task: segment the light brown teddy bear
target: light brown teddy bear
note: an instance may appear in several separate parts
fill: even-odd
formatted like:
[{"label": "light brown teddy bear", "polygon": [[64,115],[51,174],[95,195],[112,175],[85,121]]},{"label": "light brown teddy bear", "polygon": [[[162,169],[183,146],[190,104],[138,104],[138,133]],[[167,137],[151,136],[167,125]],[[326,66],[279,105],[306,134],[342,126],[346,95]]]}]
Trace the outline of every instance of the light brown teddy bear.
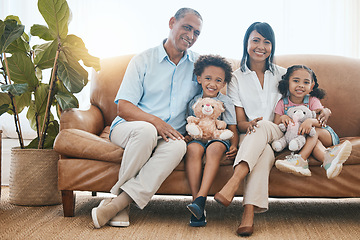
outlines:
[{"label": "light brown teddy bear", "polygon": [[186,125],[186,129],[189,135],[194,139],[206,141],[215,139],[222,140],[227,140],[233,137],[233,132],[227,129],[226,128],[226,122],[217,119],[225,110],[222,102],[214,99],[208,98],[199,98],[193,106],[192,108],[196,117],[190,115],[187,119],[188,124]]}]

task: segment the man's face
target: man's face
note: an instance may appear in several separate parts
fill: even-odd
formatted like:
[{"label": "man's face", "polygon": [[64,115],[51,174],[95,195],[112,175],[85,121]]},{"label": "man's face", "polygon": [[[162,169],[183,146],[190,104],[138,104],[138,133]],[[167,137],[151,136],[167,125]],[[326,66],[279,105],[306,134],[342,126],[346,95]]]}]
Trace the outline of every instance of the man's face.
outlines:
[{"label": "man's face", "polygon": [[170,19],[169,25],[171,29],[169,39],[176,50],[180,52],[184,52],[194,44],[200,34],[202,26],[202,21],[199,17],[192,13],[188,13],[182,18],[177,21],[174,17]]}]

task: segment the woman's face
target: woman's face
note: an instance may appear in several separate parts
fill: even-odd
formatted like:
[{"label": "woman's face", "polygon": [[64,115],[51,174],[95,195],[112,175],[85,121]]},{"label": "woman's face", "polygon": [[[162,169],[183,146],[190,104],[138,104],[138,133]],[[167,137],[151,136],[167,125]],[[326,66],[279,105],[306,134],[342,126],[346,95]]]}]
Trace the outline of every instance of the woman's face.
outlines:
[{"label": "woman's face", "polygon": [[247,49],[250,59],[250,61],[259,62],[265,62],[268,57],[270,56],[272,48],[272,44],[270,40],[266,39],[260,34],[255,30],[254,31],[253,30],[249,36]]}]

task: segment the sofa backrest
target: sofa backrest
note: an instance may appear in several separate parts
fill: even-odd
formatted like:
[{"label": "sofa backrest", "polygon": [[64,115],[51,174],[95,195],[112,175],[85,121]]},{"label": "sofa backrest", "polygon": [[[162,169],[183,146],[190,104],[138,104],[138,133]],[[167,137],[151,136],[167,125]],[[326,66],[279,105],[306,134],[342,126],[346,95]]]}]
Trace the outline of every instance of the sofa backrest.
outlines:
[{"label": "sofa backrest", "polygon": [[360,59],[346,57],[327,55],[310,55],[283,55],[276,57],[277,64],[286,68],[296,64],[302,64],[311,68],[317,76],[319,87],[324,89],[327,93],[324,99],[321,101],[324,106],[329,108],[333,113],[328,122],[328,125],[331,126],[340,137],[360,136]]},{"label": "sofa backrest", "polygon": [[[324,55],[282,55],[275,58],[277,64],[286,68],[295,64],[302,64],[311,68],[317,76],[320,87],[324,89],[327,93],[326,97],[322,101],[323,105],[331,109],[332,115],[328,123],[338,134],[340,137],[349,136],[360,136],[360,59],[336,56]],[[90,95],[90,102],[102,111],[105,121],[105,126],[109,126],[116,115],[116,107],[114,100],[129,62],[134,55],[125,55],[101,60],[101,71],[92,75]],[[235,69],[239,68],[240,60],[228,59]]]}]

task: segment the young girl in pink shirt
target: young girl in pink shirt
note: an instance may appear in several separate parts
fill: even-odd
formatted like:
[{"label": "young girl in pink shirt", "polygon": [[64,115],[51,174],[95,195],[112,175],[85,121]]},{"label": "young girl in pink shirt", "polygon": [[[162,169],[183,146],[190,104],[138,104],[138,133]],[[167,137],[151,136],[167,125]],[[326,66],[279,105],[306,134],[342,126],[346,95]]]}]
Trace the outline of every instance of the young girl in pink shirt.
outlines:
[{"label": "young girl in pink shirt", "polygon": [[[352,147],[351,143],[347,141],[336,147],[331,149],[325,149],[328,147],[339,144],[339,138],[332,128],[323,124],[317,119],[306,119],[300,126],[298,134],[309,134],[312,127],[316,127],[316,135],[312,137],[307,136],[305,145],[297,155],[293,153],[284,160],[276,160],[275,165],[280,171],[292,173],[301,176],[311,176],[307,160],[311,153],[318,160],[322,162],[328,178],[333,178],[339,175],[342,169],[342,165],[350,155]],[[320,101],[325,95],[325,91],[319,87],[315,73],[308,67],[301,65],[295,65],[288,68],[287,72],[279,83],[279,90],[282,95],[282,99],[277,104],[275,108],[275,114],[274,123],[278,124],[282,123],[286,126],[294,122],[286,113],[289,108],[300,105],[305,105],[311,110],[317,112],[324,108]]]}]

